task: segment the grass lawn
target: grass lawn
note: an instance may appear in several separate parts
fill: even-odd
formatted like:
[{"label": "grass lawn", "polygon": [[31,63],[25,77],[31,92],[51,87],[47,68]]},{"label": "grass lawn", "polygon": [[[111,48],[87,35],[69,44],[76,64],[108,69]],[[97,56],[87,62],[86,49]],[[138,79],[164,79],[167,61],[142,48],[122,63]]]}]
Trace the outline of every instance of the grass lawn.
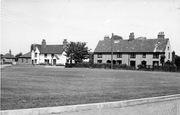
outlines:
[{"label": "grass lawn", "polygon": [[21,66],[16,66],[8,67],[1,69],[1,110],[13,109],[32,108],[67,105],[82,104],[90,103],[105,102],[125,100],[141,98],[159,96],[167,95],[180,93],[180,73],[156,72],[136,71],[116,70],[94,69],[83,69],[73,68],[75,69],[67,68],[45,68],[41,66]]}]

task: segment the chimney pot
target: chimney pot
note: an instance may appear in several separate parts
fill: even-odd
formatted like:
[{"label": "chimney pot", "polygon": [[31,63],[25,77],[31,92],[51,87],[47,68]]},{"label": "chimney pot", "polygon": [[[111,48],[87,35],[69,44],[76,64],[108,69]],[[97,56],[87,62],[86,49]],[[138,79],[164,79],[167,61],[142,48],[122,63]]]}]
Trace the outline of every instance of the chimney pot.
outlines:
[{"label": "chimney pot", "polygon": [[67,43],[67,39],[64,39],[63,44],[63,49],[65,49],[67,45],[68,41]]},{"label": "chimney pot", "polygon": [[107,34],[104,38],[104,40],[109,40],[109,36]]},{"label": "chimney pot", "polygon": [[131,33],[130,33],[129,37],[129,41],[130,41],[134,40],[135,36],[134,37],[134,32],[133,32]]},{"label": "chimney pot", "polygon": [[42,41],[41,47],[42,49],[46,47],[46,40],[44,38]]},{"label": "chimney pot", "polygon": [[157,37],[159,38],[157,39],[164,39],[165,37],[164,32],[159,32]]}]

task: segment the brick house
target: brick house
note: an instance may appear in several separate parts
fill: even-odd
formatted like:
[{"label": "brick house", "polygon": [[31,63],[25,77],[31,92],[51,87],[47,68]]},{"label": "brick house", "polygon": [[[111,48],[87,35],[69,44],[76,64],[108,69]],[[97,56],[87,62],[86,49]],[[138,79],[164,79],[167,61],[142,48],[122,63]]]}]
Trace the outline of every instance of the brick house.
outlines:
[{"label": "brick house", "polygon": [[62,45],[48,45],[47,46],[46,41],[47,40],[43,39],[41,44],[32,44],[31,47],[31,56],[32,64],[48,64],[55,65],[59,64],[61,65],[65,65],[66,61],[66,58],[64,50],[67,44],[67,40],[65,38]]},{"label": "brick house", "polygon": [[29,52],[19,57],[18,58],[18,64],[31,64],[32,63],[31,58],[31,52]]},{"label": "brick house", "polygon": [[[158,33],[158,37],[154,39],[147,39],[144,37],[140,37],[135,39],[134,34],[135,33],[130,33],[129,38],[130,39],[124,40],[123,41],[122,37],[117,38],[119,37],[112,35],[112,36],[111,40],[108,36],[104,37],[104,40],[100,40],[95,49],[94,54],[94,63],[111,63],[111,49],[113,53],[113,64],[127,64],[127,65],[136,67],[140,64],[145,65],[158,65],[162,64],[160,62],[161,56],[165,56],[165,60],[163,61],[168,61],[166,60],[172,61],[172,54],[170,42],[169,38],[165,38],[165,36],[163,32]],[[111,48],[112,45],[112,50]]]}]

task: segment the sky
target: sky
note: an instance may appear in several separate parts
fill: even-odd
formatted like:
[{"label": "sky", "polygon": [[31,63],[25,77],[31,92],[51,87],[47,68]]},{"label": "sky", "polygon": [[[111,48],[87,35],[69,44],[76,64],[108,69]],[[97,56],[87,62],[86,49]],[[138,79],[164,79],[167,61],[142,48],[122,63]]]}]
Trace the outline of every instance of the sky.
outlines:
[{"label": "sky", "polygon": [[76,41],[86,42],[88,46],[93,52],[99,40],[103,40],[106,35],[111,37],[112,33],[123,37],[123,39],[128,39],[130,33],[134,32],[136,38],[142,36],[148,39],[156,39],[159,32],[165,32],[165,37],[170,39],[171,48],[175,51],[177,55],[180,55],[180,0],[1,0],[1,54],[9,53],[10,48],[14,56],[20,52],[24,54],[30,51],[31,44],[41,44],[42,39],[46,39],[46,44],[62,44],[63,40],[66,39],[70,41],[78,42]]}]

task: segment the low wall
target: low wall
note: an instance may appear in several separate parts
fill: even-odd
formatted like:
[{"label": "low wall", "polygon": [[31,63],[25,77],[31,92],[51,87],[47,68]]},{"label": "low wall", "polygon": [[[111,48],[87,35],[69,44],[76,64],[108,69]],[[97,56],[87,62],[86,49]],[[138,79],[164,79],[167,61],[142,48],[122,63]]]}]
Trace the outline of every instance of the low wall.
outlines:
[{"label": "low wall", "polygon": [[114,102],[98,103],[90,104],[76,105],[66,106],[54,107],[40,108],[28,109],[14,110],[10,110],[0,111],[1,115],[180,115],[180,94],[175,95],[164,96],[158,97],[146,98],[131,100],[120,101]]}]

